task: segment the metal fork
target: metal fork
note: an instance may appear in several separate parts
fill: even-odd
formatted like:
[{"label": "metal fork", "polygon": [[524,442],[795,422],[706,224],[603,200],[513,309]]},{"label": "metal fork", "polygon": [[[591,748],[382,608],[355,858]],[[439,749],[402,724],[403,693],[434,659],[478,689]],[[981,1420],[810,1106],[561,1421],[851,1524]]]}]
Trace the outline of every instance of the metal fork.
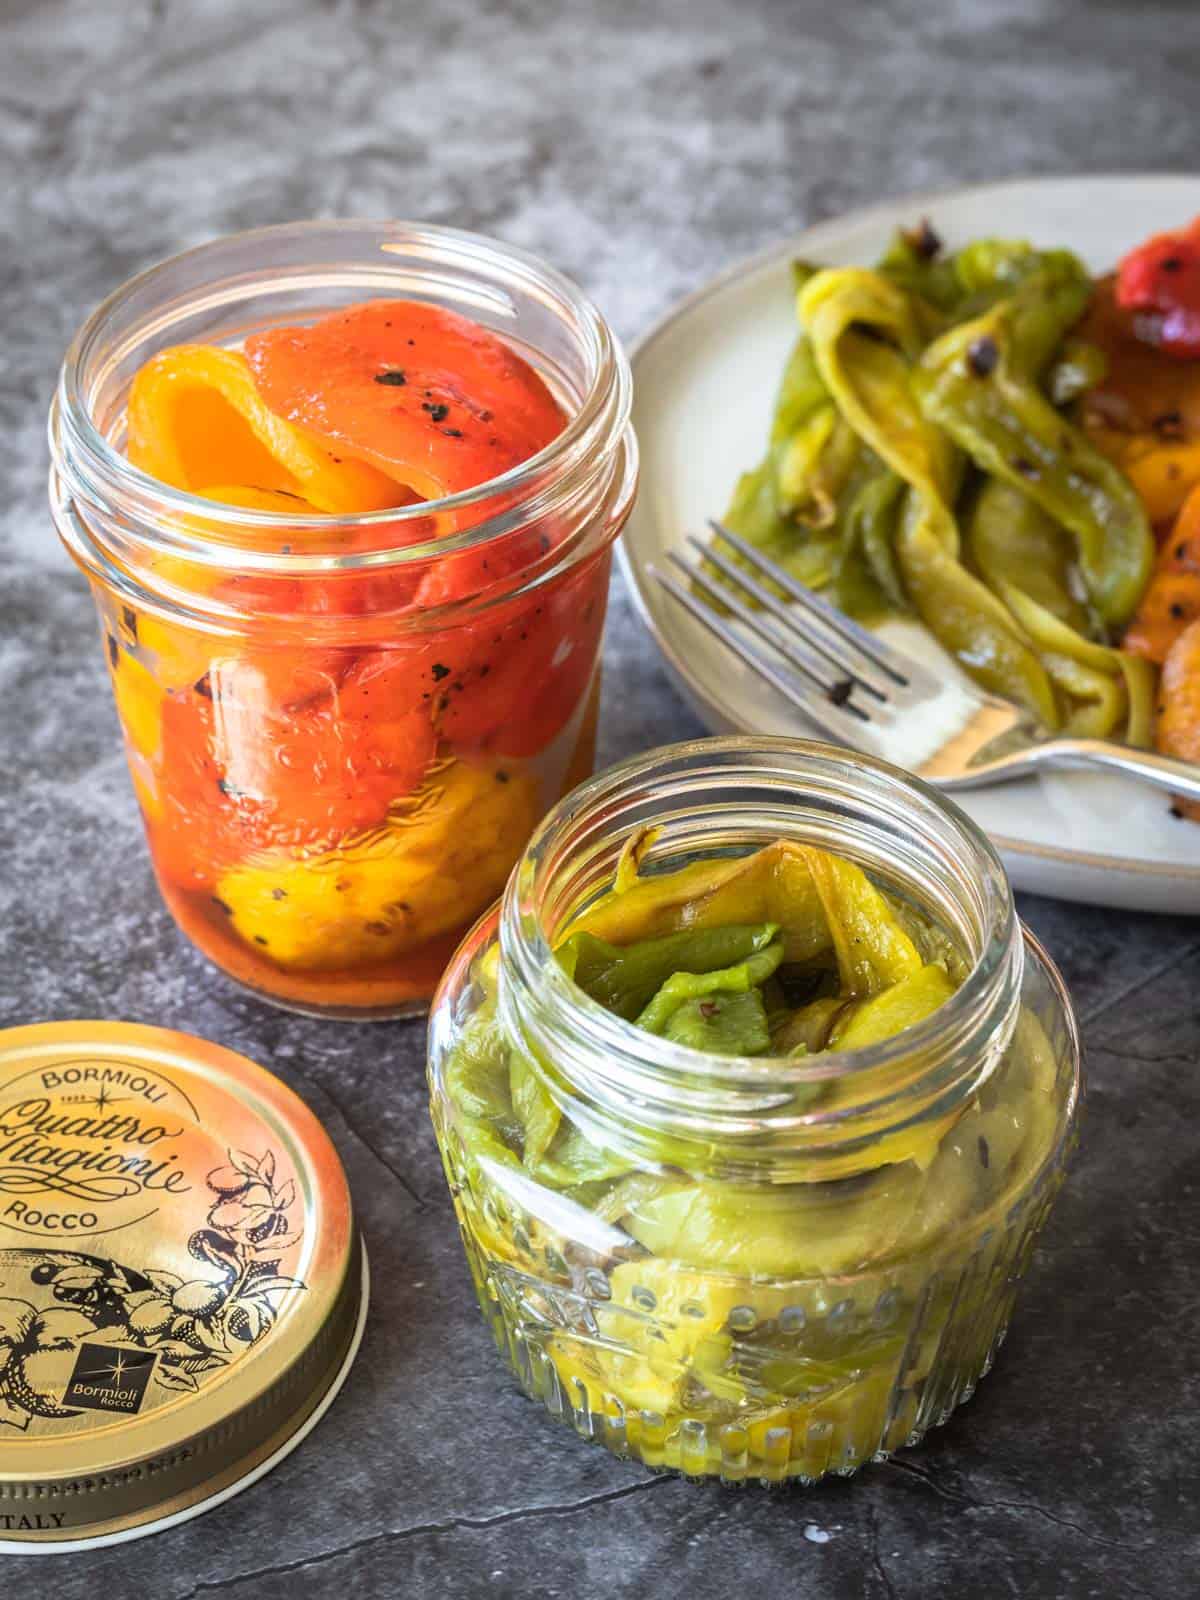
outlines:
[{"label": "metal fork", "polygon": [[[650,575],[685,609],[752,670],[837,742],[889,759],[948,790],[985,786],[1049,768],[1087,768],[1119,771],[1186,798],[1200,800],[1200,766],[1156,753],[1101,740],[1052,736],[1024,709],[919,663],[852,620],[716,520],[710,522],[713,532],[747,563],[748,570],[691,535],[687,541],[705,565],[694,565],[674,550],[668,556],[685,581],[651,564]],[[736,618],[758,644],[731,626],[730,618]],[[767,584],[774,585],[789,598],[782,602]]]}]

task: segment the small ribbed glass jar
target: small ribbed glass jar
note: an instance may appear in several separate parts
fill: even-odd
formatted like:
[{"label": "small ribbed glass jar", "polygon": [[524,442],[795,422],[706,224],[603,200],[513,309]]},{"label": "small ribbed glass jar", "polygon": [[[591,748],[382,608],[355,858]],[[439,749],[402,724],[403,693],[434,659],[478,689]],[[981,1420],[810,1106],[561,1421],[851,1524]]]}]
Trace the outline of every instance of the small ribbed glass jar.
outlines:
[{"label": "small ribbed glass jar", "polygon": [[[1079,1048],[1074,1019],[1058,973],[1016,917],[1009,884],[994,851],[961,810],[886,764],[802,741],[741,738],[698,741],[653,752],[599,775],[564,800],[535,833],[498,907],[475,926],[447,971],[431,1013],[429,1066],[433,1117],[477,1295],[501,1352],[525,1391],[582,1436],[651,1465],[727,1481],[814,1481],[916,1441],[972,1392],[1004,1336],[1018,1283],[1061,1180],[1079,1098]],[[969,970],[956,994],[925,1020],[880,1045],[798,1059],[712,1057],[644,1032],[595,1003],[566,976],[551,953],[573,916],[611,886],[621,846],[649,824],[658,830],[638,870],[654,875],[706,857],[742,855],[781,838],[818,846],[858,863],[875,883],[941,928]],[[562,1118],[548,1165],[523,1160],[518,1062],[549,1094]]]},{"label": "small ribbed glass jar", "polygon": [[[464,929],[496,897],[537,819],[592,767],[603,624],[613,543],[631,507],[637,472],[628,365],[601,314],[571,282],[525,253],[458,230],[406,223],[312,222],[230,236],[167,261],[122,287],[87,320],[67,354],[51,415],[51,502],[59,534],[92,583],[133,778],[160,887],[177,922],[203,953],[244,986],[291,1009],[354,1019],[423,1010]],[[562,432],[539,453],[491,481],[449,497],[356,514],[280,513],[169,488],[128,461],[126,405],[132,381],[147,360],[172,345],[237,350],[249,335],[380,297],[423,301],[461,313],[499,334],[542,376],[567,416]]]}]

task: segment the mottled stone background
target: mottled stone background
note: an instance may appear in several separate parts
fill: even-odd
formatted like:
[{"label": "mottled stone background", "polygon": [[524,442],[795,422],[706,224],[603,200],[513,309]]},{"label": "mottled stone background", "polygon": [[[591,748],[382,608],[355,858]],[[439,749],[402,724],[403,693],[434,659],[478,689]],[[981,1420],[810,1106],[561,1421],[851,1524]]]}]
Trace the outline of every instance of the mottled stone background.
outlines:
[{"label": "mottled stone background", "polygon": [[[1083,1020],[1091,1062],[1085,1141],[997,1370],[966,1409],[918,1451],[812,1492],[733,1492],[652,1477],[552,1429],[503,1382],[472,1302],[425,1112],[420,1026],[337,1027],[286,1017],[232,990],[182,943],[155,894],[119,746],[88,597],[59,550],[44,509],[43,417],[60,353],[85,311],[129,274],[171,252],[232,229],[307,216],[406,215],[479,228],[542,253],[586,284],[626,337],[720,266],[796,226],[893,193],[1013,174],[1194,167],[1200,14],[1190,0],[901,0],[891,5],[753,0],[290,3],[286,0],[0,0],[0,426],[3,430],[0,832],[0,1019],[112,1016],[188,1027],[275,1066],[326,1118],[350,1171],[376,1268],[374,1312],[357,1370],[320,1432],[268,1480],[207,1518],[135,1546],[0,1567],[5,1592],[64,1600],[306,1600],[310,1597],[655,1595],[717,1600],[744,1591],[802,1597],[1173,1597],[1196,1593],[1200,1124],[1197,924],[1082,910],[1027,898],[1022,909],[1064,967]],[[603,753],[608,759],[696,731],[619,594],[608,634]]]}]

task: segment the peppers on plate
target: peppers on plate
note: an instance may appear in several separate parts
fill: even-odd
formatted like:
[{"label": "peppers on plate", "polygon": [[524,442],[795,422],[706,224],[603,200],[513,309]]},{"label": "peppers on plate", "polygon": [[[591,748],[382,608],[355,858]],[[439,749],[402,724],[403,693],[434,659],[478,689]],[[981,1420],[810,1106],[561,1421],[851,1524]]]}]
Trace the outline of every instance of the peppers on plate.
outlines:
[{"label": "peppers on plate", "polygon": [[897,237],[877,268],[797,269],[797,311],[802,330],[783,373],[766,459],[738,483],[725,518],[730,527],[853,614],[872,621],[890,613],[913,614],[980,685],[1031,709],[1048,728],[1148,744],[1153,726],[1153,672],[1119,647],[1119,630],[1134,612],[1151,572],[1154,547],[1147,516],[1136,489],[1075,422],[1069,410],[1100,372],[1096,352],[1071,336],[1090,299],[1091,283],[1081,264],[1068,251],[1039,251],[1019,242],[981,239],[946,257],[929,229]]},{"label": "peppers on plate", "polygon": [[[1122,639],[1123,649],[1160,668],[1154,743],[1166,753],[1194,761],[1200,759],[1200,648],[1197,644],[1196,619],[1200,617],[1200,346],[1195,335],[1200,323],[1200,218],[1184,230],[1155,236],[1128,254],[1114,276],[1099,280],[1079,335],[1101,354],[1105,370],[1084,396],[1084,422],[1094,443],[1130,477],[1155,524],[1160,546],[1154,571]],[[1181,799],[1176,806],[1178,814],[1200,818],[1200,807]]]}]

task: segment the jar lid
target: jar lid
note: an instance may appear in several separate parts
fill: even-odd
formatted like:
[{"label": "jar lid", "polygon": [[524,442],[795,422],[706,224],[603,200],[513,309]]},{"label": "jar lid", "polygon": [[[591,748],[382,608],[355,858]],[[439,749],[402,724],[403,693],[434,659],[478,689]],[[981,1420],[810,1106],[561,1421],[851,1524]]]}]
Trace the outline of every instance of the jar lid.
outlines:
[{"label": "jar lid", "polygon": [[238,1054],[182,1033],[118,1022],[42,1024],[0,1032],[0,1550],[61,1550],[70,1543],[145,1534],[224,1499],[294,1447],[335,1393],[357,1348],[366,1301],[364,1269],[345,1173],[330,1139],[312,1112],[278,1079]]}]

